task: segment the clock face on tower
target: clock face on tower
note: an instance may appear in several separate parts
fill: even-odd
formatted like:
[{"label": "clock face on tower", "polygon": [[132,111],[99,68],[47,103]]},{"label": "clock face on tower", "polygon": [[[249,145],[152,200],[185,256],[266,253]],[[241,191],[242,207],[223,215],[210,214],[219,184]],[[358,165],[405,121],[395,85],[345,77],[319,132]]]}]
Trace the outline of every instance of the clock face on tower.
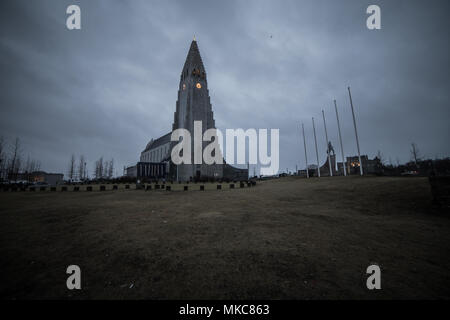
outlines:
[{"label": "clock face on tower", "polygon": [[197,83],[196,86],[198,89],[201,89],[201,84],[199,83]]}]

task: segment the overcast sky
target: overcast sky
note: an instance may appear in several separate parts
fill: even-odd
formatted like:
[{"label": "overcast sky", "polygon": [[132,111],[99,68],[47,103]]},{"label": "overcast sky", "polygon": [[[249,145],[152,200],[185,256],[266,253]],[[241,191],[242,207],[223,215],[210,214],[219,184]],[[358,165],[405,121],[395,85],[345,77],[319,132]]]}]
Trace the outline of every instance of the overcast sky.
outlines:
[{"label": "overcast sky", "polygon": [[[43,170],[66,173],[71,153],[87,156],[89,173],[93,173],[94,161],[100,157],[115,159],[118,174],[122,174],[122,166],[134,163],[149,140],[171,131],[180,75],[192,38],[196,36],[208,77],[208,84],[217,128],[280,128],[280,170],[304,167],[303,146],[299,129],[302,121],[305,125],[310,159],[315,159],[311,118],[315,116],[321,162],[325,162],[326,150],[321,110],[325,109],[329,138],[339,152],[333,99],[337,99],[346,155],[357,154],[347,89],[351,86],[360,139],[361,152],[373,158],[380,149],[387,161],[410,161],[410,144],[415,141],[424,157],[450,156],[449,101],[450,82],[449,53],[450,1],[368,1],[362,0],[294,1],[192,1],[81,1],[77,0],[33,1],[1,0],[0,5],[0,134],[10,142],[17,136],[22,140],[22,155],[40,159]],[[66,27],[66,7],[74,3],[81,7],[82,30],[69,31]],[[368,30],[366,26],[366,9],[371,3],[381,6],[381,30]]]}]

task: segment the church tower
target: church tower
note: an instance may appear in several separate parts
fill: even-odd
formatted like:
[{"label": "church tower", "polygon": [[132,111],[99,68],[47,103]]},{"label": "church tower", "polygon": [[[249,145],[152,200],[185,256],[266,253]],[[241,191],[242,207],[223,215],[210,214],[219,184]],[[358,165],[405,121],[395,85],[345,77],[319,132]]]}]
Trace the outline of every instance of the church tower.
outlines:
[{"label": "church tower", "polygon": [[[176,171],[179,180],[202,179],[214,178],[219,179],[223,177],[223,165],[194,164],[194,121],[202,121],[202,134],[208,129],[215,128],[215,123],[208,88],[206,72],[202,61],[197,43],[194,38],[191,44],[183,69],[181,73],[176,108],[172,130],[183,128],[188,130],[191,134],[191,164],[182,164],[170,171]],[[207,143],[203,142],[203,150]]]}]

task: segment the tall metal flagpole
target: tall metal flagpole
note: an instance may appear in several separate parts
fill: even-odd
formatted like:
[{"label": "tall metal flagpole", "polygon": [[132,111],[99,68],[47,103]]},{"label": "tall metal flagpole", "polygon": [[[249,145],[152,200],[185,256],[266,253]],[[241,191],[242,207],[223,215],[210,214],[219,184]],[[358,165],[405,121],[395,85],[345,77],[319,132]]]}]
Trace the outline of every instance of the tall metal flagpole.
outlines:
[{"label": "tall metal flagpole", "polygon": [[247,162],[247,166],[248,176],[248,180],[250,178],[250,174],[251,174],[249,170],[249,162]]},{"label": "tall metal flagpole", "polygon": [[346,165],[345,161],[343,145],[342,140],[340,125],[338,114],[337,106],[336,104],[336,100],[334,100],[334,103],[337,120],[338,130],[339,137],[341,150],[342,158],[343,169],[344,175],[344,176],[348,175],[346,173]]},{"label": "tall metal flagpole", "polygon": [[358,155],[359,161],[360,173],[361,177],[363,175],[363,171],[361,159],[359,143],[358,135],[357,130],[355,117],[351,94],[350,87],[348,87],[349,96],[350,100],[351,107],[353,119],[355,133],[357,146]]},{"label": "tall metal flagpole", "polygon": [[325,131],[326,143],[326,145],[328,157],[329,168],[330,176],[333,176],[331,164],[331,158],[328,146],[328,138],[326,124],[324,112],[324,110],[322,110],[323,119]]},{"label": "tall metal flagpole", "polygon": [[307,157],[306,142],[304,129],[304,125],[302,122],[302,130],[303,134],[304,148],[305,156],[306,166],[306,170],[307,178],[309,178],[309,176],[308,161]]},{"label": "tall metal flagpole", "polygon": [[319,162],[318,151],[316,135],[314,120],[314,117],[312,117],[313,129],[314,134],[315,146],[317,162],[317,167],[318,177],[320,177],[320,166]]}]

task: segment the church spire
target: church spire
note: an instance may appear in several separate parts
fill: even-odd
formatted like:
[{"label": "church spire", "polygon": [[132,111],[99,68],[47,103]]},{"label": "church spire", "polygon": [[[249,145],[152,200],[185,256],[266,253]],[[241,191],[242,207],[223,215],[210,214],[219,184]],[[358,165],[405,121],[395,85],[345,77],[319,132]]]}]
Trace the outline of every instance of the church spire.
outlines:
[{"label": "church spire", "polygon": [[183,68],[183,72],[187,72],[191,73],[194,69],[199,71],[203,73],[205,72],[205,70],[199,50],[197,43],[194,35],[194,39],[191,44],[185,63]]}]

